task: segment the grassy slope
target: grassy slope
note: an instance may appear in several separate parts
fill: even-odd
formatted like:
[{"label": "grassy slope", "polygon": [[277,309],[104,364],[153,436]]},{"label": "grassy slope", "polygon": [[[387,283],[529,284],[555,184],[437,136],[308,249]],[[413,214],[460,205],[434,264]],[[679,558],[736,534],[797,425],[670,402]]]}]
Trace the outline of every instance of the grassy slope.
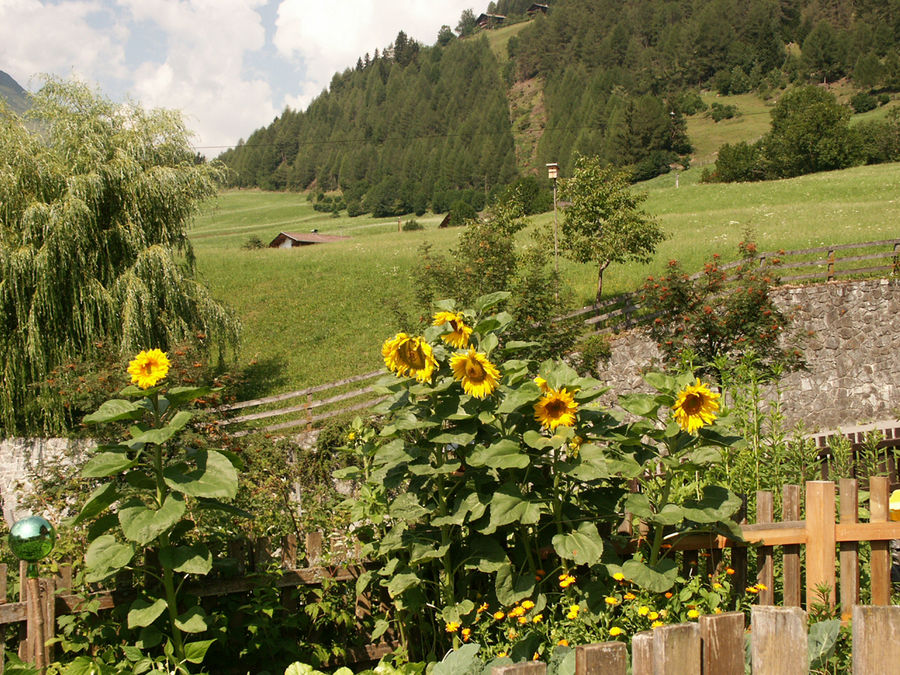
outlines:
[{"label": "grassy slope", "polygon": [[[428,241],[439,251],[452,248],[459,231],[437,229],[438,216],[421,218],[425,231],[397,233],[397,220],[334,218],[313,211],[303,195],[246,191],[224,192],[192,229],[200,273],[215,294],[237,310],[245,325],[242,363],[257,358],[263,392],[276,393],[354,375],[380,366],[380,343],[398,329],[390,308],[411,306],[412,294],[408,274],[417,262],[419,244]],[[700,168],[681,173],[677,189],[674,174],[661,177],[640,186],[648,192],[647,210],[658,217],[668,235],[651,265],[612,266],[605,276],[605,291],[611,294],[636,288],[648,274],[660,272],[671,257],[681,260],[687,270],[696,270],[714,251],[731,260],[745,228],[752,227],[762,251],[895,237],[900,208],[895,189],[900,182],[900,164],[889,164],[756,184],[706,185],[697,183]],[[240,247],[254,233],[267,243],[280,231],[313,230],[350,236],[348,241],[288,250],[245,250]],[[596,282],[594,267],[561,261],[560,267],[579,304],[591,302]],[[552,226],[552,213],[535,217],[535,226]]]}]

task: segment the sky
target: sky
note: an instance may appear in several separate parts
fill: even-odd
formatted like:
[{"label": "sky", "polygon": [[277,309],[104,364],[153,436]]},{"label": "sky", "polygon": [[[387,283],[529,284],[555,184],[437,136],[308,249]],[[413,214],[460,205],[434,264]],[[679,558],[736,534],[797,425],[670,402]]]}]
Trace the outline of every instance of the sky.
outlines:
[{"label": "sky", "polygon": [[269,123],[287,107],[303,110],[328,85],[335,73],[354,66],[359,57],[391,44],[400,30],[424,45],[433,45],[442,24],[455,27],[463,10],[472,9],[476,15],[487,7],[470,0],[144,0],[0,0],[0,68],[32,92],[41,86],[41,74],[81,79],[115,101],[133,100],[148,108],[181,109],[199,151],[211,158]]}]

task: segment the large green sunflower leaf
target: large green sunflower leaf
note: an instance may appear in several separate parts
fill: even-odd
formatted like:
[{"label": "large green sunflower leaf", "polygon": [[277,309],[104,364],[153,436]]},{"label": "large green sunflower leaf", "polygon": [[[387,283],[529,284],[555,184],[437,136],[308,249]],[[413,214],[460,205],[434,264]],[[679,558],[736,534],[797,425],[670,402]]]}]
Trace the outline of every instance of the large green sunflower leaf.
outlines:
[{"label": "large green sunflower leaf", "polygon": [[164,598],[158,598],[152,601],[142,598],[137,598],[132,603],[128,612],[127,619],[127,624],[129,628],[148,627],[165,611],[167,605]]},{"label": "large green sunflower leaf", "polygon": [[175,571],[189,574],[206,575],[212,570],[212,557],[208,548],[204,543],[173,547],[159,551],[159,560],[162,565],[171,568]]},{"label": "large green sunflower leaf", "polygon": [[175,492],[167,496],[161,508],[152,510],[139,501],[132,501],[120,508],[118,512],[119,521],[124,535],[128,540],[136,542],[139,546],[145,546],[179,522],[184,514],[186,509],[183,497]]},{"label": "large green sunflower leaf", "polygon": [[479,446],[469,457],[469,464],[473,466],[486,466],[497,469],[521,469],[527,467],[530,462],[529,456],[521,452],[518,443],[510,439],[504,439],[488,447]]},{"label": "large green sunflower leaf", "polygon": [[505,606],[512,606],[516,602],[532,595],[535,588],[535,578],[531,573],[517,574],[509,563],[499,568],[495,581],[495,589],[498,601]]},{"label": "large green sunflower leaf", "polygon": [[166,483],[172,490],[196,497],[204,497],[218,499],[233,499],[237,493],[238,483],[238,474],[231,462],[223,455],[215,451],[207,451],[201,450],[196,452],[194,456],[197,468],[191,471],[184,472],[177,467],[170,467],[164,471],[164,478]]},{"label": "large green sunflower leaf", "polygon": [[480,313],[482,313],[495,306],[507,300],[511,297],[511,293],[507,291],[500,291],[484,295],[476,299],[475,304],[475,310]]},{"label": "large green sunflower leaf", "polygon": [[101,581],[115,573],[129,564],[134,554],[134,549],[132,545],[119,543],[113,535],[100,535],[89,545],[85,555],[85,563],[88,571],[84,580],[91,582]]},{"label": "large green sunflower leaf", "polygon": [[206,613],[200,606],[195,606],[190,608],[181,615],[176,618],[175,625],[181,630],[188,633],[200,633],[207,630]]},{"label": "large green sunflower leaf", "polygon": [[411,572],[407,572],[393,575],[387,586],[388,593],[392,598],[396,598],[407,590],[418,585],[421,581],[418,576]]},{"label": "large green sunflower leaf", "polygon": [[557,534],[552,539],[554,548],[561,558],[574,561],[578,565],[592,565],[600,561],[603,551],[603,543],[596,526],[592,523],[581,523],[577,530],[564,534]]},{"label": "large green sunflower leaf", "polygon": [[98,487],[91,493],[75,520],[73,522],[74,526],[101,513],[118,499],[119,495],[113,482],[109,482]]},{"label": "large green sunflower leaf", "polygon": [[130,459],[128,455],[124,450],[120,452],[101,452],[91,457],[85,464],[82,469],[81,474],[83,478],[100,478],[114,475],[132,467],[137,463],[137,459]]},{"label": "large green sunflower leaf", "polygon": [[710,523],[728,520],[740,507],[741,501],[739,497],[725,488],[718,486],[705,486],[703,490],[703,496],[701,500],[686,500],[683,505],[684,517],[698,523]]},{"label": "large green sunflower leaf", "polygon": [[670,589],[675,583],[678,571],[677,563],[670,559],[661,560],[657,565],[652,567],[645,563],[633,559],[625,562],[621,568],[626,577],[642,589],[655,593],[662,593]]},{"label": "large green sunflower leaf", "polygon": [[124,420],[133,420],[141,418],[144,413],[144,408],[130,401],[122,399],[113,399],[104,402],[97,411],[84,417],[83,421],[87,424],[105,423]]},{"label": "large green sunflower leaf", "polygon": [[490,508],[491,516],[491,526],[496,527],[512,523],[529,524],[535,524],[540,520],[541,508],[540,503],[531,501],[523,496],[519,487],[511,483],[505,483],[492,495]]}]

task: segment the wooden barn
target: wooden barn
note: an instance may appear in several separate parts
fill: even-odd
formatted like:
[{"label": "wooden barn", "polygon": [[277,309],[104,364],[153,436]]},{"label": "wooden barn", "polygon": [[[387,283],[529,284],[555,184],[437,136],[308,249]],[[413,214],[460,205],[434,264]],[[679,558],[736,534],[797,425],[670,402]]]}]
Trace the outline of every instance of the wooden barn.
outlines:
[{"label": "wooden barn", "polygon": [[483,13],[478,16],[476,20],[476,24],[483,29],[491,29],[503,24],[506,20],[506,16],[500,15]]},{"label": "wooden barn", "polygon": [[526,11],[527,15],[531,17],[539,13],[543,14],[547,14],[549,8],[547,4],[537,3],[532,3]]},{"label": "wooden barn", "polygon": [[348,239],[349,237],[334,235],[321,234],[317,232],[303,233],[294,233],[280,232],[269,244],[269,248],[290,248],[338,241]]}]

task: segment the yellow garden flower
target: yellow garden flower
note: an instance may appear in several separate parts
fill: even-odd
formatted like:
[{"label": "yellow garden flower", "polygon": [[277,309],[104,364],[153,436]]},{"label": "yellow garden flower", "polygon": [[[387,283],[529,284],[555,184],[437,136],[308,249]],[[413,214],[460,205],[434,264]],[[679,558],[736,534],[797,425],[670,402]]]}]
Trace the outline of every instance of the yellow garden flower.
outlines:
[{"label": "yellow garden flower", "polygon": [[532,660],[534,661],[538,661],[540,658],[540,656],[538,652],[535,652],[533,655]]},{"label": "yellow garden flower", "polygon": [[513,618],[520,617],[525,614],[525,608],[518,606],[509,611],[508,616]]},{"label": "yellow garden flower", "polygon": [[655,629],[656,628],[663,626],[663,623],[660,621],[655,621],[651,624],[651,628]]},{"label": "yellow garden flower", "polygon": [[757,583],[755,587],[759,590],[767,590],[767,586],[761,583]]},{"label": "yellow garden flower", "polygon": [[719,409],[719,402],[720,394],[711,392],[697,377],[696,385],[689,385],[678,394],[672,412],[678,425],[686,432],[691,433],[713,422]]},{"label": "yellow garden flower", "polygon": [[438,364],[433,355],[432,347],[422,337],[411,337],[404,333],[399,333],[393,338],[385,341],[382,348],[382,354],[387,368],[399,376],[407,376],[414,377],[421,382],[431,382],[433,374]]},{"label": "yellow garden flower", "polygon": [[469,628],[463,628],[461,632],[461,635],[464,642],[469,640],[471,636],[471,629]]},{"label": "yellow garden flower", "polygon": [[620,581],[620,582],[625,580],[625,576],[622,572],[617,572],[612,575],[613,580]]},{"label": "yellow garden flower", "polygon": [[573,576],[566,574],[561,574],[559,577],[559,584],[561,588],[566,588],[576,582],[575,578]]},{"label": "yellow garden flower", "polygon": [[638,610],[638,614],[641,616],[646,616],[648,615],[650,611],[649,607],[645,606],[641,606]]},{"label": "yellow garden flower", "polygon": [[526,600],[522,602],[522,606],[525,610],[529,610],[533,608],[535,606],[533,601],[529,600]]},{"label": "yellow garden flower", "polygon": [[548,384],[546,379],[538,375],[532,381],[540,388],[542,392],[547,393],[551,390]]},{"label": "yellow garden flower", "polygon": [[629,592],[624,594],[623,598],[630,601],[636,599],[637,596],[634,594]]},{"label": "yellow garden flower", "polygon": [[158,349],[143,350],[130,362],[127,371],[131,376],[131,382],[144,390],[154,386],[161,380],[165,378],[171,365],[166,353]]},{"label": "yellow garden flower", "polygon": [[651,621],[654,621],[658,619],[660,615],[659,614],[659,613],[655,611],[651,611],[647,616]]},{"label": "yellow garden flower", "polygon": [[696,619],[700,616],[700,612],[696,609],[692,609],[687,612],[687,614],[688,618],[692,619]]},{"label": "yellow garden flower", "polygon": [[558,646],[568,646],[569,644],[568,640],[564,639],[560,639],[557,643]]},{"label": "yellow garden flower", "polygon": [[486,602],[484,603],[478,607],[477,612],[479,614],[487,610],[488,610],[489,606]]},{"label": "yellow garden flower", "polygon": [[624,634],[624,630],[617,626],[615,626],[610,629],[609,634],[611,637],[615,637]]},{"label": "yellow garden flower", "polygon": [[503,651],[502,651],[497,654],[497,655],[499,658],[503,658],[507,656],[508,655],[507,652]]},{"label": "yellow garden flower", "polygon": [[517,620],[519,624],[523,625],[529,623],[528,617],[520,616]]},{"label": "yellow garden flower", "polygon": [[449,633],[456,632],[460,626],[459,622],[453,621],[445,623],[445,631]]},{"label": "yellow garden flower", "polygon": [[465,349],[469,344],[469,339],[473,329],[465,323],[464,317],[461,313],[441,311],[435,314],[433,318],[433,325],[438,326],[449,324],[452,332],[441,335],[441,339],[452,347],[459,349]]},{"label": "yellow garden flower", "polygon": [[716,590],[719,590],[723,588],[722,584],[718,582],[714,582],[712,585],[712,588]]},{"label": "yellow garden flower", "polygon": [[543,614],[542,613],[538,613],[532,618],[532,622],[534,623],[538,623],[542,622],[543,618]]},{"label": "yellow garden flower", "polygon": [[750,586],[745,589],[748,593],[754,594],[758,594],[759,590],[758,588],[754,586]]},{"label": "yellow garden flower", "polygon": [[505,613],[502,611],[498,611],[493,614],[493,618],[498,621],[499,621],[505,618]]},{"label": "yellow garden flower", "polygon": [[613,606],[613,607],[618,605],[621,601],[617,598],[613,596],[606,596],[605,599],[605,603],[608,605]]},{"label": "yellow garden flower", "polygon": [[580,606],[576,604],[570,606],[567,616],[568,619],[576,619],[578,616],[580,610]]},{"label": "yellow garden flower", "polygon": [[578,407],[573,395],[565,387],[558,390],[550,389],[534,406],[535,418],[545,428],[554,430],[559,426],[575,426],[575,415]]},{"label": "yellow garden flower", "polygon": [[461,381],[464,391],[475,398],[483,399],[492,393],[498,386],[500,375],[496,366],[489,362],[484,353],[476,352],[474,347],[467,352],[458,353],[452,357],[450,363],[455,379]]}]

